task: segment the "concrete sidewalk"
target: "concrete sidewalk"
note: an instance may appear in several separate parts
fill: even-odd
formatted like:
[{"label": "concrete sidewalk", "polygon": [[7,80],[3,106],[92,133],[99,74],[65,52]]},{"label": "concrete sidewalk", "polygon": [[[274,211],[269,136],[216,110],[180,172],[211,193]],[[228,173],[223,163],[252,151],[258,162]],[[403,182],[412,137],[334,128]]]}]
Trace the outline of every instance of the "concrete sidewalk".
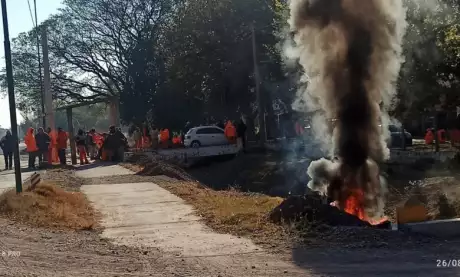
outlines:
[{"label": "concrete sidewalk", "polygon": [[[304,276],[305,271],[290,263],[282,261],[278,258],[268,254],[248,239],[242,238],[227,234],[219,234],[213,231],[201,222],[199,217],[193,214],[193,207],[185,203],[182,199],[153,183],[125,183],[123,184],[115,184],[85,185],[81,189],[93,203],[96,209],[102,213],[103,217],[102,224],[104,228],[102,236],[109,239],[118,244],[138,247],[145,246],[158,248],[177,257],[206,259],[213,266],[220,268],[225,264],[229,275],[225,276],[232,276],[232,265],[240,270],[252,265],[257,264],[262,271],[255,275],[245,275],[249,276],[277,276],[289,271],[292,276]],[[111,165],[76,171],[77,177],[88,178],[94,178],[108,176],[109,172],[113,175],[133,174],[134,173],[116,165]]]},{"label": "concrete sidewalk", "polygon": [[[1,193],[7,189],[16,187],[15,186],[15,173],[14,169],[10,170],[4,170],[5,164],[3,157],[0,157],[0,193]],[[43,172],[43,170],[31,170],[27,169],[28,158],[29,157],[25,155],[21,155],[20,158],[22,183],[24,184],[27,179],[35,172]]]},{"label": "concrete sidewalk", "polygon": [[[193,207],[185,203],[182,199],[153,183],[127,183],[121,184],[87,185],[82,187],[82,191],[87,195],[104,217],[102,223],[105,229],[102,235],[120,244],[134,246],[143,246],[160,247],[163,251],[172,252],[185,256],[202,256],[223,255],[261,251],[251,241],[226,234],[217,234],[200,222],[200,217],[193,214]],[[109,176],[110,171],[113,175],[133,174],[133,172],[117,165],[98,167],[75,172],[78,177],[93,178]]]}]

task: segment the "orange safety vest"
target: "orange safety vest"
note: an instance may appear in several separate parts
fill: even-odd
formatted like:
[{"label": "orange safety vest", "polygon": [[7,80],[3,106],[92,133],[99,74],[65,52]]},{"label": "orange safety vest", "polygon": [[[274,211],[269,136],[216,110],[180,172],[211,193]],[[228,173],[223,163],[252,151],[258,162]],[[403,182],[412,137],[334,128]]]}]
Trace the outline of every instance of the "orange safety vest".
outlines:
[{"label": "orange safety vest", "polygon": [[175,137],[174,137],[172,141],[173,141],[173,144],[181,144],[181,138],[177,136]]},{"label": "orange safety vest", "polygon": [[160,140],[161,142],[165,142],[169,140],[169,130],[167,129],[165,129],[161,131],[160,134]]},{"label": "orange safety vest", "polygon": [[229,138],[235,138],[236,136],[236,129],[231,122],[232,121],[228,121],[225,127],[225,128],[224,132],[226,137]]},{"label": "orange safety vest", "polygon": [[428,129],[426,134],[424,138],[425,140],[425,144],[427,144],[428,145],[433,143],[434,139],[434,135],[431,129]]},{"label": "orange safety vest", "polygon": [[26,145],[26,148],[27,152],[33,152],[38,151],[38,148],[36,142],[35,137],[33,133],[34,129],[33,128],[29,128],[25,137],[24,136],[24,141]]},{"label": "orange safety vest", "polygon": [[50,143],[49,148],[51,159],[51,163],[55,163],[59,162],[58,158],[57,145],[57,132],[53,130],[49,133],[50,139]]}]

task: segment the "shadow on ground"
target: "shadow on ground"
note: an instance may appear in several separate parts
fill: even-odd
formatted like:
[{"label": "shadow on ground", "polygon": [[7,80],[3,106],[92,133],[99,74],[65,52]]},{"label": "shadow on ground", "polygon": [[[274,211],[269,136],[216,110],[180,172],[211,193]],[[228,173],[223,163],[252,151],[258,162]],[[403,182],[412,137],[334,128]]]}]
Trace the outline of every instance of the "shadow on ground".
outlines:
[{"label": "shadow on ground", "polygon": [[185,171],[203,184],[217,190],[227,189],[232,187],[244,192],[251,192],[262,193],[274,196],[286,196],[290,194],[303,194],[305,191],[305,186],[308,181],[306,171],[310,160],[306,159],[291,159],[283,153],[268,151],[251,151],[245,154],[213,157],[204,159]]},{"label": "shadow on ground", "polygon": [[362,276],[386,276],[390,277],[401,276],[459,276],[460,272],[460,268],[456,267],[452,267],[442,266],[442,260],[446,261],[456,259],[450,257],[459,257],[460,241],[451,241],[449,242],[434,242],[426,244],[422,244],[415,247],[406,247],[403,245],[390,245],[390,247],[386,247],[363,249],[359,248],[329,247],[313,248],[299,247],[292,249],[292,259],[297,266],[311,271],[321,276],[349,277]]}]

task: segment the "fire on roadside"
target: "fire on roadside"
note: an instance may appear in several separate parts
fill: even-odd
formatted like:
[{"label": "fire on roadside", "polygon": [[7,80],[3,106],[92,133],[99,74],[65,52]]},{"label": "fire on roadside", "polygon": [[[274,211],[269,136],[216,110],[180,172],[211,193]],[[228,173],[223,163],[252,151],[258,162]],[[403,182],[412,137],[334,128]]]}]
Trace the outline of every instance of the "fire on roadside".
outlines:
[{"label": "fire on roadside", "polygon": [[385,216],[379,219],[372,219],[367,217],[364,208],[364,194],[362,190],[358,189],[355,189],[350,192],[348,196],[344,202],[343,208],[339,206],[338,201],[331,202],[331,205],[340,209],[341,208],[347,213],[355,216],[364,221],[368,222],[372,225],[378,225],[388,220]]}]

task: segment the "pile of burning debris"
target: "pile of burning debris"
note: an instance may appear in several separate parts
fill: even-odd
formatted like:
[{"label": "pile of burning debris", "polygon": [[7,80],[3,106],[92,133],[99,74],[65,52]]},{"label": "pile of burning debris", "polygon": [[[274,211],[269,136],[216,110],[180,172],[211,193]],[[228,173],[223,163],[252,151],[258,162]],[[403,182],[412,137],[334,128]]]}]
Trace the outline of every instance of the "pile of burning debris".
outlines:
[{"label": "pile of burning debris", "polygon": [[292,196],[288,198],[272,211],[269,218],[276,223],[290,223],[298,221],[305,221],[317,224],[325,224],[331,226],[369,227],[384,229],[391,229],[391,222],[385,218],[379,221],[374,221],[366,220],[364,213],[356,197],[351,197],[347,202],[347,206],[343,209],[339,209],[335,202],[328,202],[327,198],[323,197],[315,193],[303,196]]}]

